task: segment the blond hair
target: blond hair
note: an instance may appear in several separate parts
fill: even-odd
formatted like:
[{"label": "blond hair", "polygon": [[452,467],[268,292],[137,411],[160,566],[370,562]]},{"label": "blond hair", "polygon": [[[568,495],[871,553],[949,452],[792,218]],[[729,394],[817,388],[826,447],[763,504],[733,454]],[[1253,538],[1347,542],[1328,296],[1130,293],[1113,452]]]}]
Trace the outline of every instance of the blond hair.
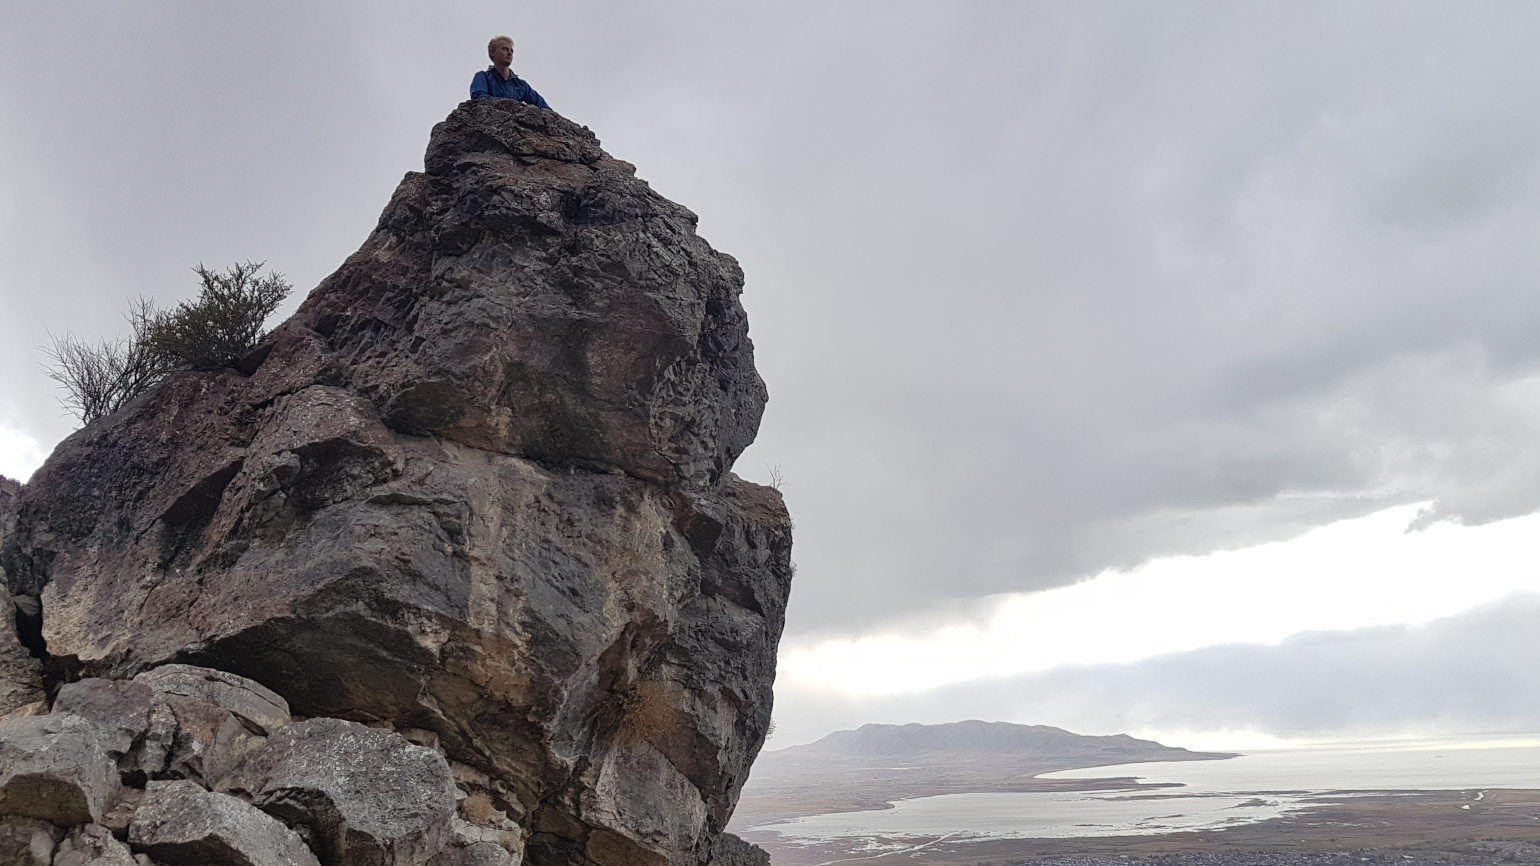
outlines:
[{"label": "blond hair", "polygon": [[489,53],[497,46],[505,43],[513,48],[514,43],[511,37],[504,35],[500,35],[492,38],[488,44],[488,49]]}]

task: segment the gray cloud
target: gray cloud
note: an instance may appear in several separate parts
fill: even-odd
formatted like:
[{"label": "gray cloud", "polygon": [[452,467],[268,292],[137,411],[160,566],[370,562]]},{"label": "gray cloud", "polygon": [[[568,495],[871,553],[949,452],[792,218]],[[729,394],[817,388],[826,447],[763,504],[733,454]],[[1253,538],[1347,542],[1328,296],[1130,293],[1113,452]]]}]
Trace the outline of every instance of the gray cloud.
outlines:
[{"label": "gray cloud", "polygon": [[660,190],[702,214],[702,234],[744,263],[753,331],[773,400],[760,441],[739,464],[753,478],[779,464],[798,528],[794,634],[960,607],[982,593],[1050,587],[1110,566],[1291,536],[1323,522],[1400,502],[1437,500],[1429,518],[1481,522],[1540,508],[1539,294],[1540,118],[1515,109],[1540,97],[1540,13],[1533,4],[1363,3],[1336,7],[1275,3],[1123,5],[889,2],[795,3],[762,9],[704,2],[524,4],[516,20],[491,1],[442,10],[288,2],[248,8],[180,2],[8,7],[0,31],[0,169],[8,195],[0,205],[0,419],[48,443],[69,431],[37,366],[45,326],[92,336],[120,331],[123,303],[141,293],[168,303],[193,291],[189,265],[265,257],[305,291],[356,249],[403,171],[418,168],[429,128],[462,98],[491,32],[514,34],[517,66],[560,111],[586,124]]},{"label": "gray cloud", "polygon": [[796,744],[835,730],[870,722],[937,723],[969,718],[1055,725],[1085,733],[1250,730],[1287,738],[1346,739],[1400,733],[1410,735],[1529,732],[1540,709],[1540,672],[1532,662],[1540,650],[1540,634],[1533,626],[1540,614],[1540,595],[1525,594],[1494,605],[1420,625],[1300,634],[1277,645],[1230,645],[1162,656],[1130,664],[1058,668],[1044,673],[952,686],[909,695],[851,702],[783,688],[777,697],[778,734],[771,747]]}]

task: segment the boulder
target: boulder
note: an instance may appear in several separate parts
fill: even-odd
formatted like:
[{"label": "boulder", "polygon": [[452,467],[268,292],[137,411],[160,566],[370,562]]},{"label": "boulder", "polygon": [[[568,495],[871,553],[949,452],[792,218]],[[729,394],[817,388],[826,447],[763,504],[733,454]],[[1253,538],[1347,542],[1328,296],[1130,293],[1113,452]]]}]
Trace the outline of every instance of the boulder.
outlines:
[{"label": "boulder", "polygon": [[249,792],[256,806],[295,825],[303,825],[328,866],[421,866],[449,842],[457,793],[446,761],[433,750],[411,744],[395,733],[369,728],[353,722],[322,718],[294,724],[279,730],[242,770],[240,787]]},{"label": "boulder", "polygon": [[226,709],[255,734],[264,736],[291,721],[288,704],[280,695],[252,680],[223,671],[182,664],[167,664],[140,674],[133,680],[151,688],[158,697],[173,703],[200,702]]},{"label": "boulder", "polygon": [[116,838],[103,826],[91,824],[76,828],[59,845],[51,866],[138,866],[139,862],[127,846]]},{"label": "boulder", "polygon": [[142,741],[149,729],[154,693],[150,687],[142,683],[98,678],[88,678],[61,686],[54,702],[53,711],[77,715],[95,724],[104,749],[116,760],[124,758]]},{"label": "boulder", "polygon": [[453,844],[445,848],[429,862],[427,866],[520,866],[520,860],[498,845],[488,842],[474,842],[465,845]]},{"label": "boulder", "polygon": [[118,770],[103,746],[96,727],[84,719],[67,713],[9,719],[0,723],[0,815],[31,817],[62,826],[91,823],[99,819],[119,789]]},{"label": "boulder", "polygon": [[282,697],[251,680],[218,670],[172,663],[138,675],[132,685],[150,689],[154,700],[150,734],[134,757],[134,766],[151,778],[190,779],[217,790],[227,775],[263,743],[266,733],[290,722],[288,706]]},{"label": "boulder", "polygon": [[304,716],[331,716],[433,732],[446,756],[495,779],[498,810],[522,823],[533,862],[703,863],[730,813],[769,723],[774,664],[791,574],[789,518],[778,493],[737,479],[730,465],[755,434],[766,396],[753,364],[737,264],[696,236],[694,215],[658,195],[584,129],[553,113],[503,99],[465,103],[433,130],[423,172],[407,174],[365,244],[234,370],[178,373],[128,406],[69,437],[20,493],[16,527],[0,551],[10,591],[42,599],[42,637],[60,670],[118,678],[177,663],[215,668],[261,682]]},{"label": "boulder", "polygon": [[148,778],[186,778],[214,787],[264,741],[259,732],[288,723],[289,715],[281,698],[254,682],[226,673],[183,665],[168,665],[128,681],[91,678],[64,685],[55,700],[55,711],[70,712],[94,722],[102,735],[104,747],[117,762],[126,783],[141,785]]},{"label": "boulder", "polygon": [[157,860],[175,866],[319,866],[317,859],[297,834],[279,821],[233,796],[204,790],[190,781],[151,781],[129,829],[130,844]]},{"label": "boulder", "polygon": [[[451,834],[448,842],[429,862],[428,866],[519,866],[522,857],[511,852],[522,851],[523,833],[473,824],[456,816],[451,822]],[[465,810],[465,801],[461,800],[461,810]]]},{"label": "boulder", "polygon": [[59,836],[59,830],[47,821],[10,815],[0,818],[0,864],[7,866],[51,866]]},{"label": "boulder", "polygon": [[263,744],[264,738],[254,734],[229,710],[204,701],[182,700],[166,703],[174,718],[175,728],[170,748],[165,755],[165,765],[157,774],[165,777],[192,780],[212,789],[220,789],[231,772]]}]

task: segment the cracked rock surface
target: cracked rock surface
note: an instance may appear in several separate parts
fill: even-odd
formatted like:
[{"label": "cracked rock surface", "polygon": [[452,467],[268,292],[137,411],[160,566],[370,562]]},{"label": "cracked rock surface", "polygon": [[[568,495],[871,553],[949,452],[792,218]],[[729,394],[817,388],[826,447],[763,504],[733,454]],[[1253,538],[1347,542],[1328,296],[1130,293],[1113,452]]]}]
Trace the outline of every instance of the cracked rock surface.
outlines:
[{"label": "cracked rock surface", "polygon": [[[0,719],[36,714],[46,707],[41,665],[22,641],[17,627],[23,623],[37,622],[37,599],[30,597],[13,598],[7,589],[9,581],[5,580],[0,586]],[[0,475],[0,551],[15,530],[17,511],[23,486],[14,480]],[[8,576],[0,559],[0,580]]]},{"label": "cracked rock surface", "polygon": [[203,789],[192,781],[151,781],[129,828],[129,839],[135,848],[165,863],[192,866],[227,863],[242,866],[317,866],[318,861],[294,830],[239,798]]},{"label": "cracked rock surface", "polygon": [[283,728],[243,768],[240,786],[251,793],[255,805],[296,825],[302,825],[329,862],[346,866],[409,866],[425,862],[447,844],[456,804],[456,791],[447,762],[434,750],[408,743],[400,735],[337,719],[315,719]]},{"label": "cracked rock surface", "polygon": [[[235,369],[177,374],[124,408],[69,437],[24,488],[0,488],[0,561],[14,606],[38,613],[0,632],[0,718],[44,711],[43,675],[99,729],[98,746],[126,788],[120,803],[59,824],[125,826],[145,785],[178,779],[270,809],[328,866],[347,861],[329,823],[276,804],[320,802],[320,794],[270,796],[245,773],[319,719],[346,720],[437,752],[453,771],[458,815],[486,839],[447,831],[357,862],[500,862],[547,864],[707,863],[769,725],[775,657],[790,580],[790,521],[778,492],[737,479],[731,464],[755,436],[767,394],[754,368],[737,263],[695,235],[695,215],[653,192],[630,165],[604,154],[593,134],[553,113],[504,99],[460,105],[431,135],[423,171],[406,175],[364,244]],[[92,679],[151,687],[142,733],[143,692],[127,686],[73,688]]]}]

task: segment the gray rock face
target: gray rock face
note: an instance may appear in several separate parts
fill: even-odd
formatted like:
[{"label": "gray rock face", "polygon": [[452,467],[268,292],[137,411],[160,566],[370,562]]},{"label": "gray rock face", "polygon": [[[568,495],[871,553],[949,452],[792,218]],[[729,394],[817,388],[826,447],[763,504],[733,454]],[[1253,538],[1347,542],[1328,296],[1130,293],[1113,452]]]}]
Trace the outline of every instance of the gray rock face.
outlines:
[{"label": "gray rock face", "polygon": [[33,714],[46,709],[46,697],[43,687],[41,665],[21,643],[15,628],[16,606],[10,595],[0,585],[0,719]]},{"label": "gray rock face", "polygon": [[456,792],[447,762],[433,750],[411,744],[395,734],[336,719],[314,719],[280,729],[243,769],[240,786],[251,793],[255,805],[293,824],[308,826],[313,843],[329,866],[421,866],[451,839],[451,819],[455,812]]},{"label": "gray rock face", "polygon": [[18,500],[23,489],[22,485],[16,480],[0,475],[0,546],[15,529]]},{"label": "gray rock face", "polygon": [[188,866],[319,866],[318,861],[297,834],[279,821],[232,796],[204,790],[190,781],[150,782],[128,833],[133,847],[164,863]]},{"label": "gray rock face", "polygon": [[95,724],[103,747],[113,759],[120,760],[129,754],[148,732],[155,693],[148,685],[134,682],[90,678],[63,685],[56,696],[53,708],[55,712],[74,714]]},{"label": "gray rock face", "polygon": [[[766,396],[753,366],[736,264],[694,235],[694,217],[638,181],[629,165],[606,156],[587,130],[516,101],[465,103],[433,131],[424,173],[408,174],[363,246],[235,371],[179,374],[128,407],[67,439],[21,493],[16,528],[0,552],[11,592],[39,596],[52,664],[74,674],[122,678],[165,664],[197,664],[258,680],[305,716],[333,716],[431,731],[447,756],[494,779],[495,808],[522,826],[531,863],[703,863],[728,817],[769,723],[774,662],[790,580],[790,523],[778,493],[736,479],[730,464],[754,436]],[[176,724],[152,713],[145,752]]]},{"label": "gray rock face", "polygon": [[[21,643],[16,628],[18,607],[4,585],[0,585],[0,719],[35,714],[46,709],[40,664]],[[18,503],[23,487],[15,480],[0,476],[0,550],[15,530]],[[30,609],[33,599],[22,599],[21,606]],[[0,578],[6,577],[2,562],[0,562]]]},{"label": "gray rock face", "polygon": [[40,819],[63,827],[98,820],[119,788],[117,769],[101,743],[96,727],[78,716],[61,714],[18,718],[0,722],[0,815],[13,815]]},{"label": "gray rock face", "polygon": [[[435,129],[425,159],[426,175],[407,178],[380,221],[382,229],[340,273],[338,284],[322,286],[299,315],[339,349],[349,381],[374,401],[393,428],[439,434],[476,447],[562,462],[587,461],[660,482],[684,481],[697,486],[718,480],[755,435],[767,395],[753,367],[745,317],[736,300],[744,279],[736,263],[694,235],[695,216],[636,181],[633,167],[605,156],[592,136],[556,116],[493,101],[465,105]],[[343,285],[361,265],[381,297],[362,310]],[[430,335],[439,337],[406,357],[382,358],[379,342]],[[443,294],[414,304],[409,319],[390,309],[393,295],[420,295],[426,283]],[[421,271],[393,270],[383,281],[378,264],[406,265],[411,251]]]}]

